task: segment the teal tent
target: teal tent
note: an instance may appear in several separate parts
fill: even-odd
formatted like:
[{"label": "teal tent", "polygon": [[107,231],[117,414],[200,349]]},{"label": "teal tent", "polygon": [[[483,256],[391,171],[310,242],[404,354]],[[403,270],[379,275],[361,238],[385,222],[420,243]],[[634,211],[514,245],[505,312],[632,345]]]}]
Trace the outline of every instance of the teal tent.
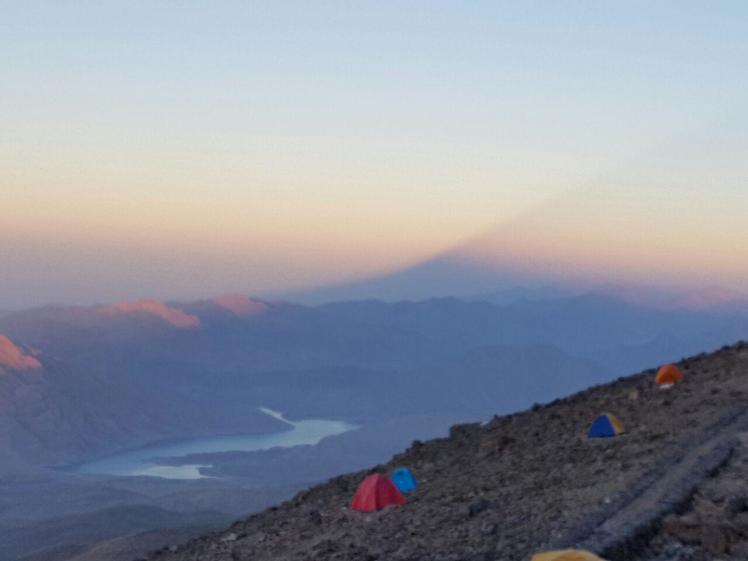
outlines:
[{"label": "teal tent", "polygon": [[405,467],[398,467],[392,474],[390,478],[391,480],[401,493],[407,493],[417,488],[417,482],[411,471]]}]

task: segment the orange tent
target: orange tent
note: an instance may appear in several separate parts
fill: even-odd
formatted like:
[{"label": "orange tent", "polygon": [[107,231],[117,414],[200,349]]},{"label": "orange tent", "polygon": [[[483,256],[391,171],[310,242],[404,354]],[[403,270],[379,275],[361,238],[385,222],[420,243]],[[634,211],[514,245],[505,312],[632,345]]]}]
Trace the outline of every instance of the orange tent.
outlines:
[{"label": "orange tent", "polygon": [[390,480],[389,478],[379,474],[371,474],[359,485],[350,508],[364,512],[370,512],[381,509],[390,505],[402,505],[407,502],[405,498]]},{"label": "orange tent", "polygon": [[661,367],[656,375],[655,382],[659,385],[672,385],[678,382],[683,382],[684,377],[679,367],[673,364],[668,364]]}]

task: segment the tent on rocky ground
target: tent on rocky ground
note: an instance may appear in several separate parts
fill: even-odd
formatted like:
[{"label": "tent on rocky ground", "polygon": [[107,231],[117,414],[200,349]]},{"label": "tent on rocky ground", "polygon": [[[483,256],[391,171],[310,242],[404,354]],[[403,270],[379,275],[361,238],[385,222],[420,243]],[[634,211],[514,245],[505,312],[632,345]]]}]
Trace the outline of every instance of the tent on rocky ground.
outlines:
[{"label": "tent on rocky ground", "polygon": [[380,474],[372,474],[365,478],[358,488],[352,502],[351,509],[363,512],[372,512],[386,507],[390,505],[402,505],[407,502],[405,498],[390,480],[390,479]]},{"label": "tent on rocky ground", "polygon": [[407,493],[416,489],[417,487],[417,482],[410,469],[403,467],[398,467],[393,473],[390,478],[393,483],[401,493]]},{"label": "tent on rocky ground", "polygon": [[663,366],[658,370],[655,381],[660,387],[669,387],[684,380],[684,377],[682,372],[678,366],[673,364],[668,364]]},{"label": "tent on rocky ground", "polygon": [[624,431],[624,427],[621,421],[613,415],[608,413],[604,413],[597,418],[589,429],[588,436],[590,438],[613,437],[623,433]]},{"label": "tent on rocky ground", "polygon": [[606,561],[591,553],[585,551],[569,549],[567,550],[552,551],[536,554],[532,557],[532,561]]}]

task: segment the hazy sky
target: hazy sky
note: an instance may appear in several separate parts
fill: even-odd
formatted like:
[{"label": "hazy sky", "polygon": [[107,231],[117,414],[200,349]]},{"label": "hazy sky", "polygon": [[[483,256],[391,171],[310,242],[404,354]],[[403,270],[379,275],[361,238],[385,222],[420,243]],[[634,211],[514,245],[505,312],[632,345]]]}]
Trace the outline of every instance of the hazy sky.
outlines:
[{"label": "hazy sky", "polygon": [[575,269],[576,273],[602,277],[625,270],[636,281],[660,273],[673,281],[740,286],[748,276],[747,126],[748,122],[748,6],[743,2],[203,2],[56,2],[0,2],[0,308],[51,302],[91,302],[144,296],[185,298],[229,291],[260,293],[389,271],[479,237],[470,252],[484,261],[509,261],[537,271]]}]

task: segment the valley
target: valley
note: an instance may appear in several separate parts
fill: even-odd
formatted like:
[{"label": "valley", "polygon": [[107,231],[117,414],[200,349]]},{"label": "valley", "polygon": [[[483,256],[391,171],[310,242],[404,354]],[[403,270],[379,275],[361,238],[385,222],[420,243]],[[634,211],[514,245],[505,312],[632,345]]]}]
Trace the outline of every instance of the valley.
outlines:
[{"label": "valley", "polygon": [[411,302],[342,302],[311,306],[246,300],[239,314],[211,301],[102,307],[44,308],[0,317],[0,331],[41,366],[22,370],[4,367],[0,379],[0,536],[4,536],[0,558],[61,561],[104,551],[114,560],[130,535],[147,535],[148,548],[173,545],[180,532],[205,531],[280,501],[318,481],[378,463],[415,441],[441,436],[455,423],[490,419],[492,415],[520,410],[612,379],[634,369],[721,344],[748,332],[748,319],[739,313],[651,309],[606,296],[593,294],[544,300],[515,300],[507,304],[449,298]]}]

